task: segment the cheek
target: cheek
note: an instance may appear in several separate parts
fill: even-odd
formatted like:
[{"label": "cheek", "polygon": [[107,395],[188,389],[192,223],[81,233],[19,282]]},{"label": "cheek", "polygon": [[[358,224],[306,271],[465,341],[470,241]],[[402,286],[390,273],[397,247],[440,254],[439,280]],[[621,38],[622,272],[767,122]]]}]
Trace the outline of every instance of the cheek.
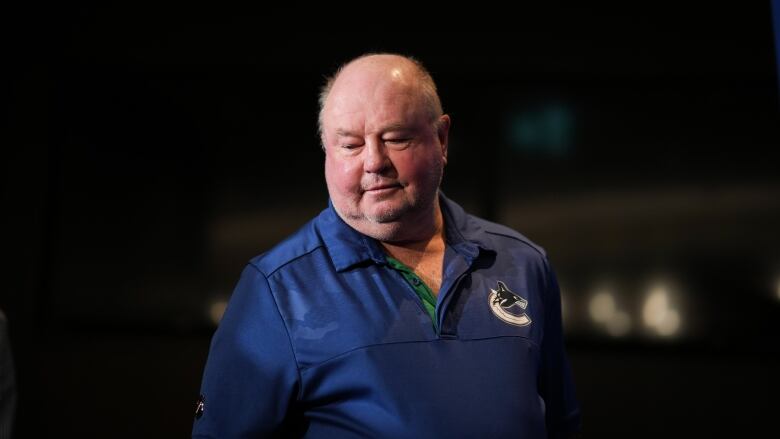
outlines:
[{"label": "cheek", "polygon": [[328,156],[325,161],[325,173],[326,181],[329,187],[343,193],[353,192],[360,187],[360,181],[361,175],[360,168],[350,161],[335,159]]},{"label": "cheek", "polygon": [[429,155],[425,157],[410,157],[406,160],[398,161],[396,166],[401,179],[406,181],[411,184],[429,184],[429,180],[438,173],[443,164],[443,160],[439,157],[433,155]]}]

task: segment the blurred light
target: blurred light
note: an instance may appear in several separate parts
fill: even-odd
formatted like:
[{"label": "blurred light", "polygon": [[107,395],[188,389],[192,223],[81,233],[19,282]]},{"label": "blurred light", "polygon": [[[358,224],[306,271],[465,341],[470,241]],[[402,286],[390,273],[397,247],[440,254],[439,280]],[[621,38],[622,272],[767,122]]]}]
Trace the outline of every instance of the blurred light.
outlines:
[{"label": "blurred light", "polygon": [[560,299],[561,313],[562,321],[565,323],[568,317],[568,297],[561,290]]},{"label": "blurred light", "polygon": [[778,278],[778,279],[775,286],[775,296],[777,300],[780,300],[780,278]]},{"label": "blurred light", "polygon": [[643,320],[647,326],[655,327],[661,323],[667,310],[669,305],[668,300],[668,293],[664,286],[655,286],[651,291],[644,304],[642,314]]},{"label": "blurred light", "polygon": [[594,321],[600,323],[606,323],[612,318],[616,311],[616,305],[614,295],[609,291],[600,291],[593,296],[589,302],[589,314]]},{"label": "blurred light", "polygon": [[573,112],[568,106],[549,102],[540,106],[522,111],[512,115],[508,122],[507,131],[507,139],[512,148],[517,152],[532,153],[553,157],[561,157],[569,154],[572,148],[574,135],[574,117]]},{"label": "blurred light", "polygon": [[631,329],[631,319],[629,314],[623,311],[616,311],[611,317],[605,324],[608,333],[614,337],[618,337],[626,335]]},{"label": "blurred light", "polygon": [[658,334],[667,337],[672,336],[676,334],[680,326],[680,316],[678,311],[674,309],[670,309],[666,311],[663,319],[656,327]]},{"label": "blurred light", "polygon": [[227,301],[223,299],[218,299],[210,304],[209,309],[209,317],[211,321],[214,325],[218,325],[224,313],[227,306]]},{"label": "blurred light", "polygon": [[603,326],[603,328],[609,336],[618,337],[625,336],[630,332],[632,324],[630,315],[626,312],[618,308],[617,304],[616,295],[610,287],[600,287],[597,291],[590,299],[588,308],[589,314],[593,321]]},{"label": "blurred light", "polygon": [[642,317],[644,324],[652,329],[659,335],[666,337],[670,337],[676,335],[681,325],[681,316],[678,310],[673,307],[671,301],[671,293],[668,286],[663,283],[657,283],[649,289],[649,293],[644,303],[642,311]]}]

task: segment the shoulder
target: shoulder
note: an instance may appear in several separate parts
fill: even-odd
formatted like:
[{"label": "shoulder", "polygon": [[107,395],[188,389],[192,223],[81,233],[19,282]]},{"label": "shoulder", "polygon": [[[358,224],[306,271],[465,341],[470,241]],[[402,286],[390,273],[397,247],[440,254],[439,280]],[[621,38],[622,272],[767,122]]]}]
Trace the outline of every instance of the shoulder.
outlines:
[{"label": "shoulder", "polygon": [[261,254],[254,257],[249,261],[249,265],[253,267],[261,273],[268,277],[284,267],[313,253],[324,246],[323,242],[318,234],[316,224],[317,216],[302,226],[295,232],[284,239],[269,250]]},{"label": "shoulder", "polygon": [[442,195],[447,217],[453,223],[456,230],[466,239],[477,243],[487,249],[499,252],[510,250],[526,253],[530,256],[544,260],[548,259],[544,249],[519,232],[507,226],[487,220],[466,212],[461,206]]},{"label": "shoulder", "polygon": [[529,276],[532,272],[540,285],[547,289],[550,285],[550,279],[554,274],[545,249],[517,231],[509,227],[470,215],[469,222],[481,230],[477,235],[486,248],[495,252],[497,264],[509,272],[522,268]]},{"label": "shoulder", "polygon": [[508,247],[515,247],[527,250],[532,253],[538,254],[542,259],[547,259],[547,254],[545,249],[517,231],[507,226],[493,222],[471,215],[469,215],[469,219],[476,227],[480,229],[483,235],[483,239],[490,241],[499,250]]}]

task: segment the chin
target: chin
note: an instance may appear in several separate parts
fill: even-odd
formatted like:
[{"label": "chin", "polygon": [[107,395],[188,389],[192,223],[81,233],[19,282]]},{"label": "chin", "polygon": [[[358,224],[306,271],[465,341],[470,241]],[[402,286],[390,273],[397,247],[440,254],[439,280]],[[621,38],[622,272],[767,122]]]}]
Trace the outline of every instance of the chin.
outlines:
[{"label": "chin", "polygon": [[365,218],[374,223],[383,224],[396,222],[403,218],[410,210],[410,206],[406,205],[401,205],[399,206],[378,206],[363,215]]},{"label": "chin", "polygon": [[403,221],[404,216],[409,214],[406,209],[398,209],[392,210],[386,209],[367,212],[364,210],[356,210],[350,215],[346,215],[338,214],[353,228],[363,234],[380,241],[389,242],[403,240],[410,231],[408,222]]},{"label": "chin", "polygon": [[396,221],[401,218],[407,209],[400,208],[395,206],[378,206],[378,208],[372,209],[364,214],[365,217],[373,222],[384,223]]},{"label": "chin", "polygon": [[365,229],[360,232],[379,241],[388,242],[402,240],[404,231],[400,223],[370,223]]}]

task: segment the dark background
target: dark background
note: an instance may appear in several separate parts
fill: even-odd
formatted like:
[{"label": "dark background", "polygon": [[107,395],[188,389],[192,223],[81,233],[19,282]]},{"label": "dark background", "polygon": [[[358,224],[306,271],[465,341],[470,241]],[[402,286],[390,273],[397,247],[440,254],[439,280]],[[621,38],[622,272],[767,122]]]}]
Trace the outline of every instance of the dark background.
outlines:
[{"label": "dark background", "polygon": [[[562,282],[566,335],[588,437],[726,436],[776,430],[780,384],[780,196],[777,61],[770,3],[761,1],[690,7],[569,7],[496,10],[477,6],[455,18],[409,12],[378,18],[306,11],[317,18],[311,26],[300,21],[301,10],[163,9],[14,7],[2,15],[4,71],[11,78],[5,92],[2,173],[2,276],[0,308],[7,314],[18,384],[17,437],[187,437],[214,321],[246,261],[292,232],[327,204],[316,126],[317,94],[323,78],[342,62],[368,51],[392,51],[416,56],[430,68],[453,124],[444,191],[472,212],[514,227],[546,248]],[[644,320],[649,296],[660,288],[675,310],[678,325],[661,334]],[[593,320],[594,297],[613,297],[612,321]]]}]

